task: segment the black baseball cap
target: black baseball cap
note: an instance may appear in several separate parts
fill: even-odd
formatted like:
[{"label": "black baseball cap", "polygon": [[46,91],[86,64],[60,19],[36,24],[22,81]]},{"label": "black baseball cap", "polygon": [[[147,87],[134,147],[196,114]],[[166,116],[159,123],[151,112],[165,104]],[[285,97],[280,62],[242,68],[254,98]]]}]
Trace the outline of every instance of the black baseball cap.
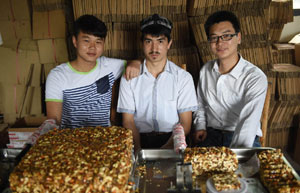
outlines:
[{"label": "black baseball cap", "polygon": [[153,14],[153,15],[147,18],[143,19],[140,23],[141,31],[142,31],[147,27],[153,25],[160,25],[165,27],[170,30],[172,29],[173,25],[171,21],[166,18],[162,16],[160,16],[157,14]]}]

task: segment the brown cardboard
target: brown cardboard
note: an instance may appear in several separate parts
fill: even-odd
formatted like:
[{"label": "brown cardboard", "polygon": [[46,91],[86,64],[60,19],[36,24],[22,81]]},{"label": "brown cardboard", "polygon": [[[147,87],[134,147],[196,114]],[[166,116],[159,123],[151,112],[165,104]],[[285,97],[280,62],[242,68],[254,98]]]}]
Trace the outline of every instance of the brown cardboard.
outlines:
[{"label": "brown cardboard", "polygon": [[0,13],[0,19],[3,20],[30,20],[30,16],[29,1],[27,0],[1,0]]},{"label": "brown cardboard", "polygon": [[64,38],[66,35],[66,21],[65,17],[64,10],[54,10],[52,11],[42,12],[38,12],[34,11],[33,14],[33,39],[41,39],[60,38]]},{"label": "brown cardboard", "polygon": [[4,83],[15,84],[23,84],[23,85],[27,84],[29,77],[31,69],[31,65],[33,64],[32,77],[30,83],[31,86],[40,86],[41,64],[40,66],[39,59],[39,55],[37,51],[23,50],[19,49],[17,50],[19,51],[8,48],[4,48],[0,47],[0,56],[1,60],[0,71],[0,82]]},{"label": "brown cardboard", "polygon": [[[28,88],[24,85],[17,85],[13,84],[3,83],[0,82],[0,111],[3,112],[4,116],[4,121],[7,123],[15,122],[12,120],[16,120],[17,117],[23,117],[27,115],[38,115],[42,114],[41,103],[41,88],[39,87],[28,87]],[[27,89],[27,93],[25,98],[26,89]]]},{"label": "brown cardboard", "polygon": [[296,44],[295,47],[295,64],[298,66],[300,66],[300,43],[298,44]]},{"label": "brown cardboard", "polygon": [[32,38],[31,31],[31,25],[30,20],[18,20],[14,21],[8,20],[0,20],[0,28],[1,34],[3,41],[4,44],[9,41],[24,38]]},{"label": "brown cardboard", "polygon": [[21,50],[36,51],[38,51],[37,42],[38,41],[27,38],[24,38],[20,39],[14,39],[3,42],[4,43],[0,46],[6,48],[10,48],[14,50],[18,49],[17,48]]},{"label": "brown cardboard", "polygon": [[38,115],[40,116],[26,116],[16,121],[14,125],[11,127],[39,127],[47,118],[47,117],[43,115]]},{"label": "brown cardboard", "polygon": [[34,133],[32,132],[36,131],[37,128],[9,128],[6,130],[10,133],[20,133],[29,132]]},{"label": "brown cardboard", "polygon": [[38,47],[40,59],[40,63],[58,63],[67,62],[68,60],[68,55],[66,43],[65,39],[60,39],[62,38],[58,39],[54,39],[40,40],[36,41],[38,42]]}]

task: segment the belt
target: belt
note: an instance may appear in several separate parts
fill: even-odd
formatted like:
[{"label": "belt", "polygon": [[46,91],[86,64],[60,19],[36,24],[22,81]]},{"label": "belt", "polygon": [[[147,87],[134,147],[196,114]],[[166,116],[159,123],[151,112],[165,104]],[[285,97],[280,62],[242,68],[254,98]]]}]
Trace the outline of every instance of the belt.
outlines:
[{"label": "belt", "polygon": [[213,127],[208,127],[208,129],[212,129],[216,131],[220,132],[224,134],[225,133],[234,133],[234,131],[231,131],[219,129],[211,128]]},{"label": "belt", "polygon": [[151,131],[153,132],[145,133],[140,133],[141,135],[148,136],[152,136],[167,135],[173,133],[171,132],[157,132]]}]

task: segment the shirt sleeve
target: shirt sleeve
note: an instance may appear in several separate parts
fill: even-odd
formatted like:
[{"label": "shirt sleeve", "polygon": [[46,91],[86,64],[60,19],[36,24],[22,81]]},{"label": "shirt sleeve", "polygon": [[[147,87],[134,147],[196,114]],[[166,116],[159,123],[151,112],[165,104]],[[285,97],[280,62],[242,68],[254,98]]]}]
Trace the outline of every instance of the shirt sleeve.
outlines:
[{"label": "shirt sleeve", "polygon": [[232,141],[230,147],[252,147],[257,133],[257,131],[260,127],[260,121],[263,108],[267,90],[267,77],[263,74],[259,76],[255,76],[251,79],[247,85],[247,90],[245,94],[245,101],[244,106],[241,111],[239,119],[240,120],[235,130]]},{"label": "shirt sleeve", "polygon": [[204,94],[202,93],[201,84],[201,77],[203,77],[203,75],[201,75],[201,70],[200,72],[199,81],[197,87],[197,93],[198,109],[193,115],[193,124],[195,128],[195,130],[206,130],[206,107],[205,109],[206,104],[204,100],[203,101]]},{"label": "shirt sleeve", "polygon": [[63,102],[63,90],[62,85],[63,87],[63,82],[62,78],[57,70],[53,69],[49,74],[46,81],[45,101]]},{"label": "shirt sleeve", "polygon": [[[114,73],[115,80],[119,78],[123,73],[125,69],[125,67],[127,63],[127,61],[125,60],[118,59],[114,59],[110,58],[111,62],[112,60],[114,70],[113,71],[113,75]],[[112,65],[111,63],[110,65]]]},{"label": "shirt sleeve", "polygon": [[197,110],[198,108],[196,93],[194,83],[191,75],[187,72],[185,72],[183,78],[179,78],[180,83],[181,81],[181,86],[179,91],[178,102],[178,113],[182,113],[184,112],[191,111],[193,112]]},{"label": "shirt sleeve", "polygon": [[132,80],[127,81],[123,76],[121,79],[119,93],[118,103],[117,108],[117,112],[121,113],[125,113],[134,114],[135,112],[135,103],[133,94],[132,90],[130,86],[130,81]]}]

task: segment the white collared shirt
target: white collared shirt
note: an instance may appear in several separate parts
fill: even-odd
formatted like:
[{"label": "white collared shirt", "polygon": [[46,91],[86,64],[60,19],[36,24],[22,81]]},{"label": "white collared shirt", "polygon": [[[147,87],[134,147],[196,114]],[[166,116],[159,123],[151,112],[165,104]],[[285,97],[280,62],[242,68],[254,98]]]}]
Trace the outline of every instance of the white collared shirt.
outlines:
[{"label": "white collared shirt", "polygon": [[147,69],[146,63],[141,64],[141,74],[137,77],[128,81],[122,76],[120,87],[118,105],[117,111],[120,113],[129,113],[134,115],[135,124],[140,133],[146,133],[154,131],[161,132],[171,132],[175,124],[179,122],[179,114],[188,111],[194,111],[198,109],[196,93],[192,77],[189,73],[179,67],[172,62],[167,60],[164,70],[156,79]]},{"label": "white collared shirt", "polygon": [[220,74],[217,60],[207,62],[200,71],[199,82],[197,88],[199,110],[194,115],[194,124],[197,130],[202,130],[208,127],[228,131],[235,131],[232,141],[231,147],[252,147],[256,135],[262,136],[260,120],[267,90],[267,78],[263,72],[257,67],[251,63],[245,60],[240,56],[239,62],[237,64],[228,74]]}]

